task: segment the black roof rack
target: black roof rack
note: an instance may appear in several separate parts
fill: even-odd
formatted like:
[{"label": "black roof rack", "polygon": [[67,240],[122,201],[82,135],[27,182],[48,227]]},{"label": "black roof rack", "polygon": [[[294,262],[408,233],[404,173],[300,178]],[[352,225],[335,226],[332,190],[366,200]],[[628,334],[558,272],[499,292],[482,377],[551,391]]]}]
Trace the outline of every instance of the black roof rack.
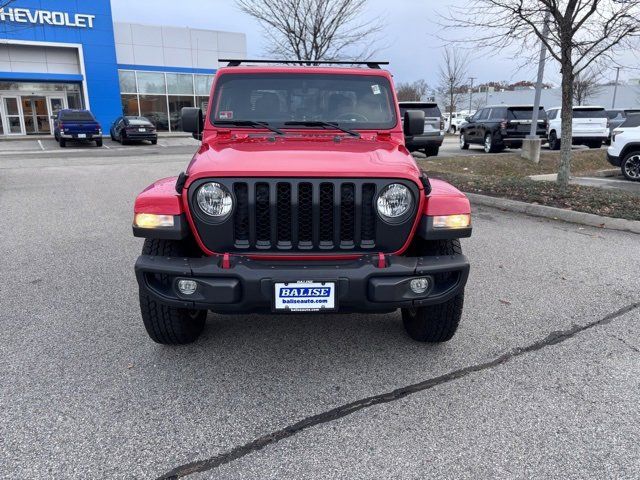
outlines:
[{"label": "black roof rack", "polygon": [[219,59],[218,62],[228,62],[227,67],[235,67],[245,63],[277,64],[324,65],[365,65],[370,68],[375,69],[380,69],[380,65],[389,65],[388,61],[381,62],[379,61],[328,61],[318,60],[314,61],[310,60],[289,60],[281,59],[277,60],[263,59]]}]

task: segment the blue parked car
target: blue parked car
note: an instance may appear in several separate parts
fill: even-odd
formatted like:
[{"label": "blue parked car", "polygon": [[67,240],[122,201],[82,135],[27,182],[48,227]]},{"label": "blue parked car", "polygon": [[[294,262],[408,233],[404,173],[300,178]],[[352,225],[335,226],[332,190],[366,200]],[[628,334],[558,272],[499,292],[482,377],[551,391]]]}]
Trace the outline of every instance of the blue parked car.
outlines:
[{"label": "blue parked car", "polygon": [[65,147],[68,140],[89,141],[95,141],[98,147],[102,147],[103,143],[101,126],[89,110],[78,110],[64,109],[57,112],[54,118],[54,137],[59,143],[61,147]]}]

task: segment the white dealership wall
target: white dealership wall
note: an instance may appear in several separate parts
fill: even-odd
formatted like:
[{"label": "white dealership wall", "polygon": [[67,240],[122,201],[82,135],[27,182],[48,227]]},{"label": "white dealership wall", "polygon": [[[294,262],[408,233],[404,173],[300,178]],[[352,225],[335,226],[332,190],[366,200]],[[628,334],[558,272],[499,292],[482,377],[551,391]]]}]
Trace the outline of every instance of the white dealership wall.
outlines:
[{"label": "white dealership wall", "polygon": [[241,33],[196,29],[185,27],[179,27],[141,24],[137,23],[113,22],[117,60],[119,65],[131,65],[213,70],[218,68],[218,58],[245,58],[247,49],[246,42],[246,35]]}]

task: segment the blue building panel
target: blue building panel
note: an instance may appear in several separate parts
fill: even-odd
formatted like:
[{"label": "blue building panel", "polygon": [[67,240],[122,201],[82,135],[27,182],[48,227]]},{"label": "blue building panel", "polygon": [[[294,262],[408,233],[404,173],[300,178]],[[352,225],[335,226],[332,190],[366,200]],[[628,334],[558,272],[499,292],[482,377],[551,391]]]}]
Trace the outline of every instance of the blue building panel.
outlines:
[{"label": "blue building panel", "polygon": [[[91,110],[102,125],[103,129],[108,129],[111,122],[121,114],[121,107],[113,24],[110,0],[18,0],[5,7],[5,19],[0,22],[0,38],[28,42],[40,42],[74,44],[82,45],[84,69],[84,79]],[[24,74],[24,80],[59,81],[83,81],[77,76],[65,76],[43,72]],[[0,79],[20,79],[20,73],[0,71]],[[20,21],[12,20],[7,13],[10,9],[18,14]],[[29,13],[20,10],[27,9]]]}]

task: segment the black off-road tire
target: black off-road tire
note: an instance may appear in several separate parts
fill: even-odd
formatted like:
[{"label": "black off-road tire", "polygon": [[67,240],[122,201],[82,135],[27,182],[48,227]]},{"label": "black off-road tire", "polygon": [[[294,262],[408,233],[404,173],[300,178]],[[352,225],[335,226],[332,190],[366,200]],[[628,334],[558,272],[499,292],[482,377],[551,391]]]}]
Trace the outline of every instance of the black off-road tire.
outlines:
[{"label": "black off-road tire", "polygon": [[439,146],[431,145],[432,146],[427,146],[424,151],[426,156],[429,157],[434,157],[438,155],[439,151]]},{"label": "black off-road tire", "polygon": [[[172,307],[158,302],[142,292],[139,295],[141,314],[146,331],[152,340],[159,344],[176,345],[192,343],[199,337],[204,328],[208,310],[191,310]],[[176,241],[152,239],[146,239],[142,251],[142,255],[163,256],[184,256],[193,255],[188,243]],[[160,275],[158,279],[162,282],[168,282],[165,275]]]},{"label": "black off-road tire", "polygon": [[[452,339],[458,328],[462,314],[464,301],[464,291],[448,301],[437,305],[402,309],[402,316],[404,328],[409,336],[416,341],[434,343],[441,343]],[[417,249],[420,255],[451,255],[462,254],[461,243],[457,240],[447,240],[423,242]]]},{"label": "black off-road tire", "polygon": [[469,148],[469,144],[466,140],[464,136],[464,132],[462,131],[460,131],[460,135],[459,144],[461,150],[468,150]]}]

